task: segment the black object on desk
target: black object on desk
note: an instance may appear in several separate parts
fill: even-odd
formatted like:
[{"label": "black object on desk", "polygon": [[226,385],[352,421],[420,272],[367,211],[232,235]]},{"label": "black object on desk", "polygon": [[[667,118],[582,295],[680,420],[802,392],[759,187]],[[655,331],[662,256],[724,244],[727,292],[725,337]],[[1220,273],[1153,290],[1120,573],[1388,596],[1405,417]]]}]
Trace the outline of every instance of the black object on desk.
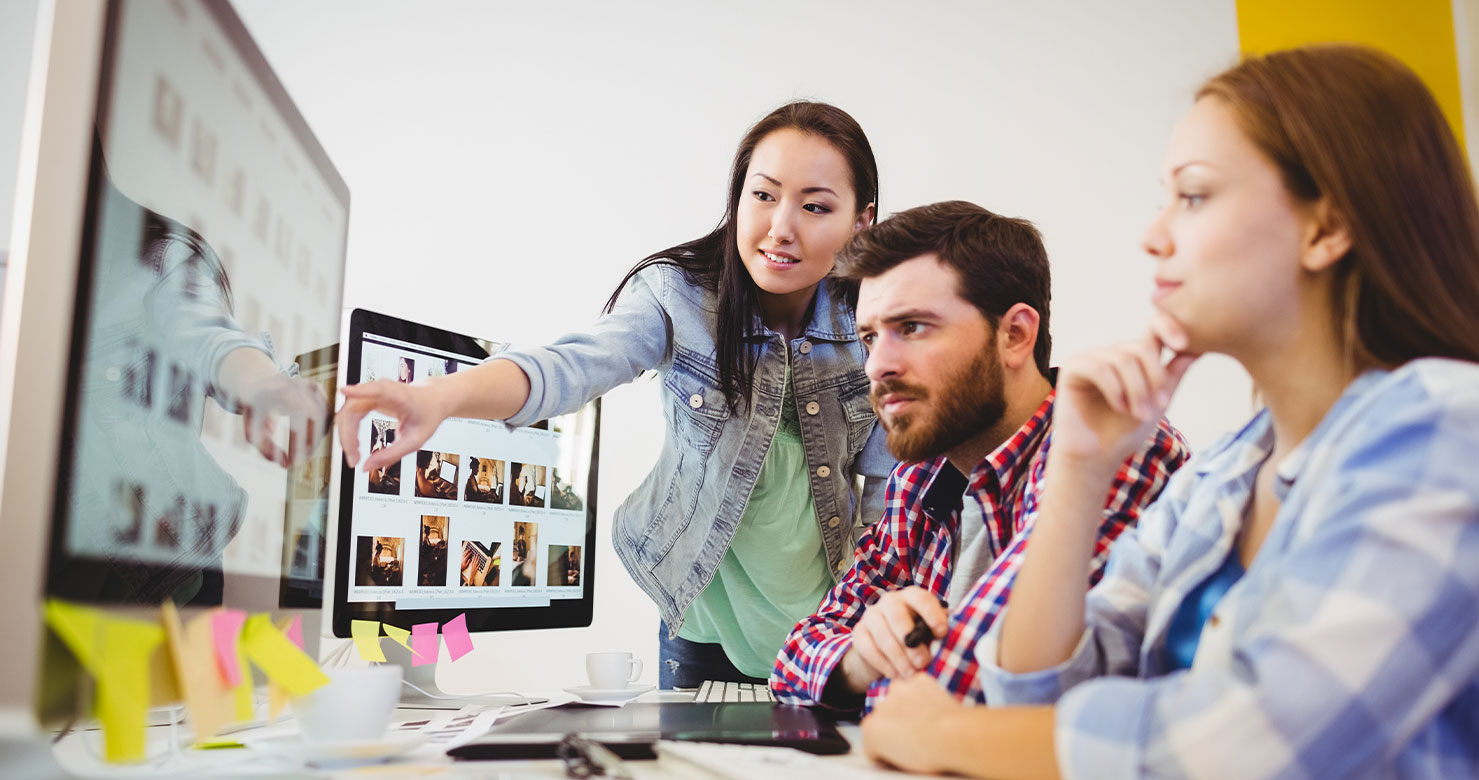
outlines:
[{"label": "black object on desk", "polygon": [[813,709],[765,702],[695,703],[685,702],[630,703],[621,707],[592,707],[578,704],[535,710],[498,721],[484,737],[447,751],[452,758],[472,760],[557,757],[556,747],[565,736],[572,732],[606,747],[623,758],[634,758],[633,751],[640,748],[647,757],[658,739],[789,747],[815,754],[829,755],[846,753],[850,746],[831,721]]}]

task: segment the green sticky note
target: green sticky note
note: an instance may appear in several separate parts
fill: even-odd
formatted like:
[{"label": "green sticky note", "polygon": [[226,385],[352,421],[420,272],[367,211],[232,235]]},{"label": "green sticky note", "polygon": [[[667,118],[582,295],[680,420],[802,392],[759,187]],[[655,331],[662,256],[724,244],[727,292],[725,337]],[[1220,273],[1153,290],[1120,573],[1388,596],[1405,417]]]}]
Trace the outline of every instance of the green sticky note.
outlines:
[{"label": "green sticky note", "polygon": [[382,662],[386,660],[379,643],[380,625],[379,621],[351,620],[351,634],[359,656],[366,661]]},{"label": "green sticky note", "polygon": [[245,625],[240,646],[248,658],[261,669],[272,682],[281,686],[294,696],[304,695],[327,683],[328,679],[313,660],[295,645],[272,624],[268,615],[260,614],[249,618]]}]

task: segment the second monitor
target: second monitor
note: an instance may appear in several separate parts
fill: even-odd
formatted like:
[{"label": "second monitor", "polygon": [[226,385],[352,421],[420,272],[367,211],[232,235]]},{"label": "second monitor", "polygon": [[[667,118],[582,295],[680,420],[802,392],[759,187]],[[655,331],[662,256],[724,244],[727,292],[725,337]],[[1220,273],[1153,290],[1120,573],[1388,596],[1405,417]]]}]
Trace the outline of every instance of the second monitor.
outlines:
[{"label": "second monitor", "polygon": [[[593,611],[595,518],[600,412],[599,399],[570,414],[518,428],[494,421],[453,418],[445,421],[418,451],[385,468],[367,471],[342,466],[331,618],[333,636],[350,637],[352,620],[372,620],[406,629],[423,622],[445,623],[465,613],[469,632],[590,626]],[[500,345],[359,308],[350,317],[345,383],[361,383],[382,379],[409,382],[473,368],[498,350]],[[362,452],[373,452],[395,443],[399,421],[373,412],[362,420],[358,434]],[[429,666],[408,667],[406,678],[435,698],[445,695],[435,688]]]}]

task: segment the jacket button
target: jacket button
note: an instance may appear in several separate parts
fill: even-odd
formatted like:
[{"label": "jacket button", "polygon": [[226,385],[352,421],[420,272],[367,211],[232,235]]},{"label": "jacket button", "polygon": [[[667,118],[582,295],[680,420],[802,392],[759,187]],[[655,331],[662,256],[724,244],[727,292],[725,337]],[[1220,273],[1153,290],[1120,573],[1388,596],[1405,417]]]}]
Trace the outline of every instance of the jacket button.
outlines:
[{"label": "jacket button", "polygon": [[818,477],[825,478],[830,476],[831,470],[828,466],[822,465],[816,469],[816,474]]},{"label": "jacket button", "polygon": [[840,572],[845,572],[849,567],[851,563],[850,559],[844,556],[844,559],[838,562],[837,569]]},{"label": "jacket button", "polygon": [[807,403],[805,407],[807,414],[811,415],[815,415],[819,413],[820,407],[818,403],[814,401]]},{"label": "jacket button", "polygon": [[809,354],[813,346],[808,342],[802,342],[798,348],[799,352],[804,355]]},{"label": "jacket button", "polygon": [[834,516],[829,519],[828,524],[829,527],[836,528],[840,523],[840,519],[838,516]]},{"label": "jacket button", "polygon": [[688,402],[691,408],[698,409],[703,406],[704,400],[700,394],[694,394],[689,398]]}]

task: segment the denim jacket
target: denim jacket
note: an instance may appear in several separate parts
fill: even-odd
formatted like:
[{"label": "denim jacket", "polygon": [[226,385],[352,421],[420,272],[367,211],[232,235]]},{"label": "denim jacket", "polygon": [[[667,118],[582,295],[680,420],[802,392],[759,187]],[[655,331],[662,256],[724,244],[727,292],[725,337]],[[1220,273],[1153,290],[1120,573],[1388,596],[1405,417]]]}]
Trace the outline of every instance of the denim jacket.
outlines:
[{"label": "denim jacket", "polygon": [[[717,295],[687,281],[676,267],[661,263],[644,269],[630,280],[613,310],[586,332],[567,335],[547,346],[498,353],[521,367],[531,383],[529,401],[506,423],[516,427],[568,412],[651,369],[661,377],[666,429],[662,451],[651,473],[614,513],[613,544],[629,573],[656,603],[671,635],[675,637],[687,608],[712,579],[733,538],[780,420],[786,369],[789,360],[817,519],[834,581],[850,565],[860,528],[881,518],[884,481],[894,466],[870,404],[864,352],[856,336],[853,310],[819,284],[812,318],[801,336],[787,344],[782,335],[762,327],[750,405],[730,412],[719,386],[716,357]],[[861,501],[855,493],[861,476]]]}]

